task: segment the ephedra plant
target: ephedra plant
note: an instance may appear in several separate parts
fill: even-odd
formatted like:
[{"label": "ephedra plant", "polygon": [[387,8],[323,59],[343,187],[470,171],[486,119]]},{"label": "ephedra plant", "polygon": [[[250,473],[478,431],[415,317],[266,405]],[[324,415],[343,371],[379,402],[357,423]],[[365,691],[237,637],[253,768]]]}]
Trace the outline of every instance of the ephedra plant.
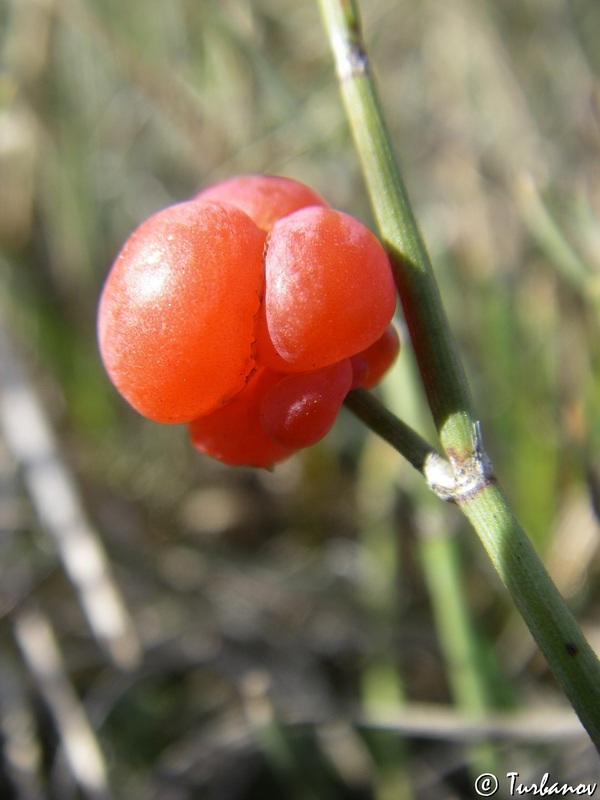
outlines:
[{"label": "ephedra plant", "polygon": [[[117,388],[139,412],[158,422],[187,423],[194,447],[227,463],[269,468],[327,434],[343,403],[398,450],[423,475],[429,488],[444,501],[456,504],[472,524],[513,601],[597,748],[600,744],[600,664],[508,504],[485,449],[478,416],[473,407],[461,360],[451,337],[436,280],[407,195],[390,141],[362,40],[356,7],[346,0],[321,0],[324,21],[336,62],[342,95],[379,229],[380,241],[354,217],[330,207],[324,198],[299,182],[272,176],[243,176],[209,187],[191,199],[158,212],[134,232],[119,255],[105,285],[99,311],[99,337],[104,363]],[[439,439],[439,451],[397,418],[369,392],[396,358],[400,342],[391,322],[398,294]]]}]

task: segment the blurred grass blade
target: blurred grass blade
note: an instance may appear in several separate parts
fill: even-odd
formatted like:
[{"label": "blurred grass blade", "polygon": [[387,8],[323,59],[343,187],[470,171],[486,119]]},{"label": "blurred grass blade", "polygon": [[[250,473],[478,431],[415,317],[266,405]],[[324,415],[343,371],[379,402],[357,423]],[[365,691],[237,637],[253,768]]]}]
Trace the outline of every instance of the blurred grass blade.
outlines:
[{"label": "blurred grass blade", "polygon": [[66,758],[73,775],[86,797],[92,800],[112,800],[113,795],[108,786],[106,764],[98,742],[83,708],[67,675],[53,631],[47,618],[37,609],[28,608],[16,615],[14,628],[15,636],[37,687],[51,713],[64,749]]},{"label": "blurred grass blade", "polygon": [[120,668],[131,669],[140,660],[140,646],[128,611],[112,576],[112,570],[97,533],[88,520],[80,500],[75,483],[66,465],[59,455],[57,444],[43,409],[12,348],[0,308],[0,429],[14,460],[20,465],[29,495],[42,525],[52,538],[69,576],[78,593],[82,607],[96,639]]}]

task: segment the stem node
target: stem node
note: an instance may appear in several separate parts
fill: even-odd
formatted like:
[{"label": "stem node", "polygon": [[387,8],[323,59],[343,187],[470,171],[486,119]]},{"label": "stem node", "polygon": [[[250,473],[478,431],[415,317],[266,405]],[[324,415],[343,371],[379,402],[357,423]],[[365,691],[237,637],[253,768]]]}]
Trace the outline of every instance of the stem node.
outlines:
[{"label": "stem node", "polygon": [[423,472],[429,486],[441,499],[461,505],[471,500],[480,492],[496,480],[494,475],[492,462],[483,447],[479,422],[475,422],[473,426],[473,436],[474,446],[473,450],[468,456],[459,458],[450,451],[450,460],[443,459],[436,453],[431,454],[424,465]]}]

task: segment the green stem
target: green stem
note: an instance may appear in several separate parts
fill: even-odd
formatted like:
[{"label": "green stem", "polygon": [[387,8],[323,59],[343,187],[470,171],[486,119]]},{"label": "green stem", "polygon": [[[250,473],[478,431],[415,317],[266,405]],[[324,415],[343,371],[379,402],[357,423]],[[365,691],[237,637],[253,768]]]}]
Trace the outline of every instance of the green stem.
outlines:
[{"label": "green stem", "polygon": [[444,448],[456,458],[472,451],[471,402],[466,378],[451,335],[426,247],[420,234],[387,131],[375,86],[361,39],[357,10],[351,0],[319,0],[336,60],[342,96],[382,239],[388,251],[429,404]]},{"label": "green stem", "polygon": [[439,495],[457,503],[474,527],[544,656],[596,745],[600,751],[600,664],[546,571],[529,540],[513,514],[495,480],[489,460],[483,449],[463,368],[456,351],[433,271],[401,178],[362,41],[357,9],[352,0],[320,0],[324,21],[336,62],[342,96],[382,237],[390,254],[396,281],[426,393],[442,446],[450,461],[450,473],[438,461],[430,475],[426,457],[423,470]]},{"label": "green stem", "polygon": [[343,403],[372,430],[398,450],[417,471],[425,474],[429,458],[443,460],[437,451],[430,445],[415,431],[399,419],[382,404],[375,396],[364,389],[356,389],[349,393]]},{"label": "green stem", "polygon": [[[439,493],[459,506],[478,534],[489,556],[550,667],[596,746],[600,751],[600,663],[544,567],[533,547],[511,510],[501,489],[491,476],[486,484],[475,489],[461,488],[460,480],[452,498],[450,488],[444,487]],[[414,447],[413,439],[418,442],[421,438],[366,392],[361,392],[362,419],[403,455],[408,456],[404,449],[407,441]],[[445,461],[430,447],[428,452],[435,454],[435,466],[442,465]],[[422,472],[428,478],[427,457]],[[395,424],[402,435],[398,436],[392,434]],[[354,411],[352,402],[348,406]]]},{"label": "green stem", "polygon": [[550,667],[596,746],[600,751],[600,665],[596,656],[513,513],[498,485],[493,482],[473,496],[458,504],[479,535],[493,563]]},{"label": "green stem", "polygon": [[[416,480],[411,483],[414,487],[413,527],[418,546],[419,562],[430,601],[435,628],[439,640],[452,698],[465,717],[473,720],[489,717],[496,701],[506,697],[507,689],[502,669],[491,652],[485,636],[475,625],[476,612],[469,605],[468,584],[462,558],[464,544],[444,508],[426,485]],[[382,397],[391,410],[401,418],[411,419],[421,429],[426,427],[425,416],[429,411],[415,380],[415,368],[410,347],[405,346],[402,356],[381,387]],[[471,774],[475,776],[487,772],[498,774],[501,769],[497,747],[483,736],[481,741],[470,746],[467,752]],[[389,469],[397,482],[398,467],[391,462]],[[380,456],[378,460],[388,462],[393,455],[389,453],[387,458]],[[376,498],[379,494],[375,486],[372,493]]]}]

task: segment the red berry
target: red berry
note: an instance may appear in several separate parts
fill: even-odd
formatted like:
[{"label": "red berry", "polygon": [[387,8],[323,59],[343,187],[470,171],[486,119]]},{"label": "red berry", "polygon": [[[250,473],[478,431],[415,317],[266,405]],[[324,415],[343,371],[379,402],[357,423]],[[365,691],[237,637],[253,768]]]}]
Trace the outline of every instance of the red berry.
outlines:
[{"label": "red berry", "polygon": [[[289,371],[311,370],[332,364],[367,348],[383,334],[393,315],[396,299],[391,268],[383,247],[369,229],[353,217],[333,209],[315,206],[299,210],[277,221],[268,238],[265,260],[265,298],[257,329],[257,362],[282,370],[281,358]],[[273,357],[273,347],[278,357]]]},{"label": "red berry", "polygon": [[195,198],[203,200],[214,200],[229,203],[238,207],[251,217],[257,225],[266,231],[270,231],[277,220],[301,208],[314,205],[327,206],[325,200],[311,188],[298,181],[280,176],[264,175],[245,175],[228,179],[213,185],[200,192]]},{"label": "red berry", "polygon": [[371,346],[351,359],[354,373],[353,388],[360,386],[370,389],[377,385],[394,362],[400,350],[400,339],[396,329],[393,325],[389,325],[383,335]]},{"label": "red berry", "polygon": [[230,402],[220,409],[191,422],[189,426],[189,432],[192,443],[199,451],[231,465],[244,465],[260,467],[270,467],[290,456],[293,450],[283,446],[268,436],[259,423],[259,410],[264,397],[282,378],[278,373],[263,369],[254,373],[243,390]]},{"label": "red berry", "polygon": [[297,449],[309,446],[323,438],[333,425],[343,402],[351,386],[352,378],[352,369],[348,358],[338,363],[315,371],[294,374],[283,378],[265,395],[261,405],[260,419],[263,430],[274,440],[288,448]]},{"label": "red berry", "polygon": [[382,246],[370,231],[356,219],[332,209],[311,188],[285,177],[250,175],[228,180],[204,190],[195,199],[159,211],[132,233],[115,262],[104,286],[99,309],[98,334],[104,364],[120,393],[142,414],[160,422],[189,422],[190,438],[197,449],[227,463],[269,467],[322,438],[329,431],[350,388],[374,385],[390,365],[400,348],[397,333],[389,324],[395,307],[395,292],[390,266]]},{"label": "red berry", "polygon": [[352,379],[351,389],[362,388],[369,374],[369,363],[363,352],[351,357],[350,360],[353,374]]},{"label": "red berry", "polygon": [[105,284],[100,304],[98,326],[100,348],[105,365],[116,387],[135,409],[151,419],[162,422],[186,422],[225,404],[241,390],[254,366],[251,350],[263,278],[262,257],[266,235],[240,209],[215,203],[188,201],[162,210],[147,220],[132,234],[116,260]]}]

